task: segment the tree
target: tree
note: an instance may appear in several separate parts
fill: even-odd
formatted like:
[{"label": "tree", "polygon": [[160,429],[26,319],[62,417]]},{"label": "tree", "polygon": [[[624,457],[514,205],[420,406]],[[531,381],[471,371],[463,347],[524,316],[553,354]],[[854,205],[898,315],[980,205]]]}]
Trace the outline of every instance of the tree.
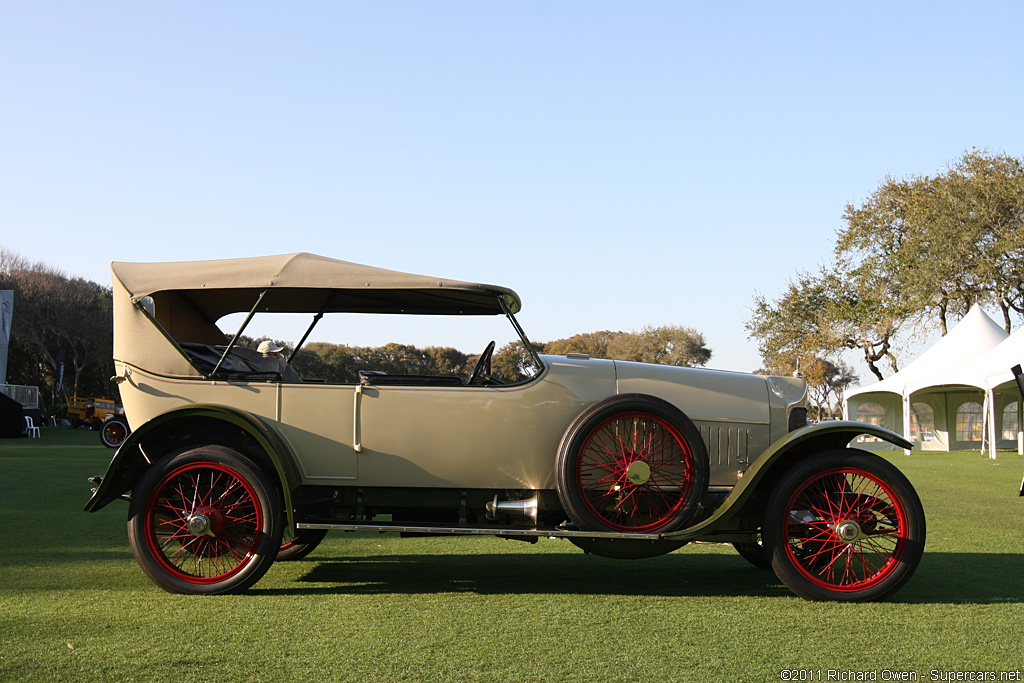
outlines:
[{"label": "tree", "polygon": [[883,280],[911,316],[934,319],[943,335],[948,331],[950,316],[963,316],[976,303],[999,305],[1007,332],[1012,328],[1010,312],[1024,313],[1024,182],[1024,163],[1019,159],[972,150],[966,152],[937,177],[915,176],[897,181],[888,177],[861,207],[847,206],[835,248],[838,266],[846,273]]},{"label": "tree", "polygon": [[583,333],[567,338],[536,344],[540,352],[552,355],[564,355],[568,353],[583,353],[595,358],[609,358],[609,344],[623,332],[598,331],[597,332]]},{"label": "tree", "polygon": [[[523,342],[516,340],[504,345],[495,352],[492,358],[492,376],[503,383],[515,383],[534,376],[539,368],[534,358],[527,350]],[[475,363],[475,357],[469,360]]]},{"label": "tree", "polygon": [[976,302],[1000,307],[1007,332],[1012,330],[1012,313],[1024,314],[1024,160],[970,149],[938,175],[885,180],[861,206],[847,205],[843,214],[843,227],[838,231],[833,262],[816,274],[800,273],[788,283],[785,292],[774,301],[755,293],[753,314],[746,324],[768,366],[790,364],[798,356],[812,356],[836,363],[844,350],[859,349],[869,370],[880,380],[884,376],[878,362],[887,360],[894,373],[899,365],[893,347],[901,333],[937,327],[944,336],[952,319],[963,316]]},{"label": "tree", "polygon": [[[456,375],[467,377],[471,367],[471,357],[451,347],[427,347],[422,349],[409,345],[391,343],[378,347],[359,347],[321,342],[309,342],[302,348],[292,361],[292,365],[301,376],[321,378],[329,382],[354,383],[359,381],[359,370],[379,370],[389,374]],[[288,343],[276,342],[287,347]]]},{"label": "tree", "polygon": [[564,355],[568,353],[584,353],[592,357],[682,366],[703,366],[711,359],[712,351],[707,347],[704,336],[692,328],[676,325],[658,327],[646,326],[640,332],[604,331],[578,334],[568,338],[535,344],[540,352],[553,355]]},{"label": "tree", "polygon": [[608,358],[680,366],[704,366],[711,359],[712,351],[707,347],[705,337],[693,328],[676,325],[669,325],[658,327],[647,326],[637,333],[620,333],[608,343]]},{"label": "tree", "polygon": [[327,382],[351,383],[358,382],[358,365],[353,348],[348,346],[323,342],[310,342],[305,344],[292,361],[293,366],[300,376],[321,378]]},{"label": "tree", "polygon": [[451,347],[439,347],[431,346],[423,350],[429,374],[446,375],[458,375],[465,374],[468,378],[468,373],[472,368],[469,364],[469,358],[466,354]]},{"label": "tree", "polygon": [[885,284],[878,278],[865,275],[844,277],[840,273],[822,268],[818,274],[798,272],[796,278],[789,281],[785,293],[773,302],[759,293],[755,294],[753,314],[746,324],[750,337],[758,341],[759,351],[769,371],[785,375],[785,369],[795,369],[797,358],[812,357],[837,362],[843,353],[850,350],[859,350],[870,371],[880,380],[884,377],[877,363],[887,359],[893,371],[898,370],[898,362],[892,350],[893,338],[907,319],[906,309],[888,293]]},{"label": "tree", "polygon": [[811,401],[817,408],[817,420],[841,416],[844,393],[847,388],[858,379],[850,367],[841,361],[835,362],[815,357],[809,357],[801,362],[801,372],[808,386],[808,393]]},{"label": "tree", "polygon": [[[16,254],[0,249],[0,288],[14,289],[15,311],[12,321],[12,352],[9,361],[8,377],[13,382],[55,388],[62,379],[61,390],[65,397],[77,394],[107,396],[112,392],[108,380],[113,373],[112,348],[112,296],[110,288],[79,278],[69,278],[60,271],[40,263],[30,263]],[[58,378],[63,364],[64,377]],[[61,351],[65,360],[61,364]]]},{"label": "tree", "polygon": [[937,252],[946,252],[951,272],[962,275],[968,282],[968,295],[962,298],[959,313],[965,314],[974,302],[993,303],[1001,309],[1005,330],[1009,333],[1012,328],[1011,311],[1024,314],[1024,160],[1004,155],[989,155],[972,149],[956,161],[947,173],[933,180],[934,190],[923,213],[930,230],[940,235],[930,241],[933,246],[946,242],[958,246],[955,250],[940,247],[929,252],[933,259]]}]

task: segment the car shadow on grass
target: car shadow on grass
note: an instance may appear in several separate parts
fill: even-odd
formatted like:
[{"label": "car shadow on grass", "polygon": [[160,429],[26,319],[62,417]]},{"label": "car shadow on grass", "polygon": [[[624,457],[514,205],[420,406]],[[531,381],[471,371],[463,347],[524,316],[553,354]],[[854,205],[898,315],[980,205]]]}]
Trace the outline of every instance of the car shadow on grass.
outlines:
[{"label": "car shadow on grass", "polygon": [[892,598],[893,602],[924,604],[983,604],[1024,603],[1024,554],[1010,553],[930,553],[926,551],[916,572],[906,586]]},{"label": "car shadow on grass", "polygon": [[772,572],[757,569],[738,556],[698,555],[687,557],[681,553],[641,560],[620,560],[576,553],[549,553],[537,554],[497,553],[492,554],[424,555],[385,555],[356,557],[306,558],[317,563],[290,589],[261,589],[258,585],[248,591],[255,594],[300,594],[317,593],[362,595],[385,594],[433,594],[460,592],[483,594],[559,594],[640,596],[753,595],[777,596],[789,594]]},{"label": "car shadow on grass", "polygon": [[[684,552],[642,560],[619,560],[575,553],[516,554],[390,555],[351,557],[312,557],[302,561],[312,567],[292,588],[250,588],[250,594],[344,594],[353,595],[470,593],[483,594],[561,594],[680,597],[689,596],[743,596],[784,597],[793,595],[769,570],[758,570],[737,555],[689,555]],[[888,600],[894,603],[921,604],[992,604],[1024,602],[1024,554],[986,554],[926,553],[920,566],[908,584]]]}]

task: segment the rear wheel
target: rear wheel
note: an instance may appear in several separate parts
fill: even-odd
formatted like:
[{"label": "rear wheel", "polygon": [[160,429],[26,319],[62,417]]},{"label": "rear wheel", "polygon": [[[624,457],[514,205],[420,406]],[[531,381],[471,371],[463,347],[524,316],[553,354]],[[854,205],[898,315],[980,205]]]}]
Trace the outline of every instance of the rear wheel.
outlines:
[{"label": "rear wheel", "polygon": [[301,559],[313,551],[325,538],[327,531],[322,529],[301,529],[295,530],[289,527],[285,530],[279,550],[276,557],[276,561],[287,561]]},{"label": "rear wheel", "polygon": [[899,470],[879,456],[850,448],[826,453],[801,463],[783,477],[767,505],[763,527],[766,547],[772,548],[772,566],[780,580],[796,594],[810,600],[861,601],[883,599],[902,587],[914,572],[921,558],[925,541],[925,520],[922,506],[911,484]]},{"label": "rear wheel", "polygon": [[161,460],[148,469],[134,489],[129,513],[128,530],[131,547],[142,569],[160,587],[172,593],[213,594],[240,592],[255,583],[273,563],[281,544],[283,517],[278,494],[270,480],[260,469],[233,450],[218,446],[206,446],[185,451]]},{"label": "rear wheel", "polygon": [[585,530],[645,533],[666,532],[683,528],[699,509],[706,493],[708,478],[708,459],[703,442],[695,426],[681,411],[663,400],[639,395],[619,395],[598,403],[579,417],[563,437],[556,466],[556,484],[563,507],[576,525]]},{"label": "rear wheel", "polygon": [[772,568],[772,560],[771,555],[765,548],[760,538],[755,542],[741,542],[733,543],[733,546],[740,556],[759,569],[768,570]]}]

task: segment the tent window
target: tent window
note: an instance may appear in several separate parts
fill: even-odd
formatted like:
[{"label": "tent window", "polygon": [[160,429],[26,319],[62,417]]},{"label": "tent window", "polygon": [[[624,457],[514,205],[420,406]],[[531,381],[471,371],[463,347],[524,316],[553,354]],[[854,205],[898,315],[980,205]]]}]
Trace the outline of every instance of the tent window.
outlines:
[{"label": "tent window", "polygon": [[963,442],[976,442],[982,440],[983,428],[983,415],[982,406],[976,402],[970,401],[962,404],[958,407],[956,415],[956,440]]},{"label": "tent window", "polygon": [[1006,406],[1003,410],[1002,415],[1002,440],[1016,441],[1019,429],[1018,414],[1018,403],[1015,401]]},{"label": "tent window", "polygon": [[921,402],[916,402],[911,404],[911,441],[927,442],[935,440],[935,423],[934,410],[929,404]]},{"label": "tent window", "polygon": [[[858,421],[880,427],[884,427],[885,410],[883,406],[876,402],[867,402],[858,407],[856,416]],[[864,442],[876,442],[881,441],[879,438],[871,436],[863,436],[857,441]]]}]

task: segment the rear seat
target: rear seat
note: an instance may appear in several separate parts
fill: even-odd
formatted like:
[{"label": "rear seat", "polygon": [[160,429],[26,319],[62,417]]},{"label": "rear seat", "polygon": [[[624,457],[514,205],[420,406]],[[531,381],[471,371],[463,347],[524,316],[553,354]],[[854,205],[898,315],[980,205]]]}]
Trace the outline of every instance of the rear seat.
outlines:
[{"label": "rear seat", "polygon": [[[260,353],[240,347],[234,347],[221,365],[217,377],[225,379],[240,379],[274,381],[281,381],[281,376],[276,367],[272,369]],[[179,345],[185,351],[193,365],[206,375],[212,372],[220,360],[226,346],[217,346],[199,343],[184,342]]]}]

